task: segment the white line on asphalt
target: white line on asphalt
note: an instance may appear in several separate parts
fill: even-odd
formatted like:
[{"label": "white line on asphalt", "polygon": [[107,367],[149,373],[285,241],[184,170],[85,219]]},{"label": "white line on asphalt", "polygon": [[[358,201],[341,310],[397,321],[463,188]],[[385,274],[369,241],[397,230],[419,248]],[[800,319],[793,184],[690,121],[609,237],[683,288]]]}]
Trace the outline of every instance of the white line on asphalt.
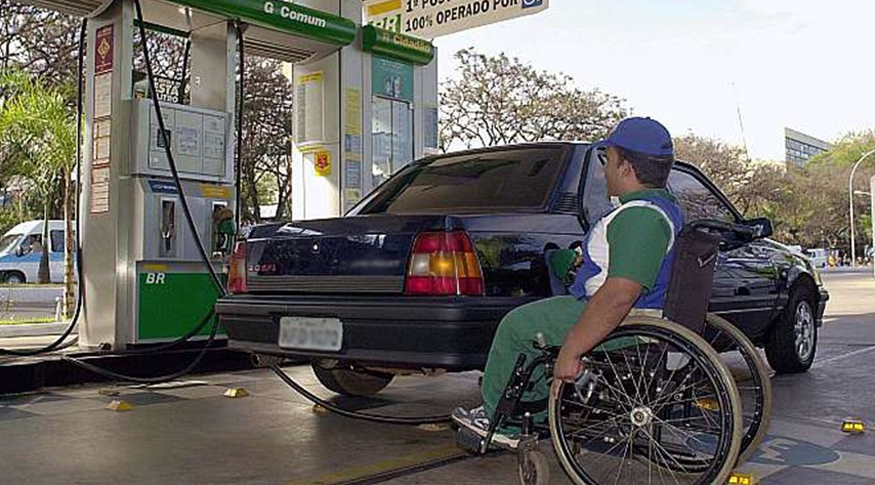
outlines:
[{"label": "white line on asphalt", "polygon": [[836,361],[840,360],[860,354],[866,353],[875,350],[875,346],[866,348],[854,351],[849,353],[834,357],[824,360],[816,362],[812,367],[819,367],[825,364]]}]

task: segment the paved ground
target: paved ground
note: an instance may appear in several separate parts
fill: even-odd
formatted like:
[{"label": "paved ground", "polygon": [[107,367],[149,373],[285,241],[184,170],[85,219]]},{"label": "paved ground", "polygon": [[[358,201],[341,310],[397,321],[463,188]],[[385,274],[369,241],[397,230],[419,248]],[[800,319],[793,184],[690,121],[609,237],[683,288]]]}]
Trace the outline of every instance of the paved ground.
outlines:
[{"label": "paved ground", "polygon": [[[393,484],[463,483],[468,484],[516,483],[515,459],[507,454],[455,461],[440,467],[423,469],[421,465],[458,456],[450,431],[441,427],[408,427],[363,423],[313,410],[312,405],[291,391],[266,369],[236,373],[198,376],[167,386],[146,388],[135,386],[87,386],[52,390],[41,394],[0,398],[0,483],[249,483],[374,483],[380,477]],[[844,416],[858,416],[875,425],[875,277],[847,272],[824,277],[832,295],[814,369],[804,375],[774,378],[775,408],[770,433],[759,452],[744,468],[768,484],[875,484],[875,430],[863,436],[846,436],[838,430]],[[387,414],[432,414],[445,412],[456,405],[477,403],[477,373],[436,377],[402,377],[376,399],[334,399],[345,407]],[[308,367],[294,367],[286,369],[310,389],[320,389]],[[103,408],[112,399],[125,399],[135,407],[121,414]],[[249,389],[251,396],[237,400],[221,397],[227,386]],[[554,461],[552,483],[568,483]],[[386,476],[393,470],[407,470],[402,476]]]}]

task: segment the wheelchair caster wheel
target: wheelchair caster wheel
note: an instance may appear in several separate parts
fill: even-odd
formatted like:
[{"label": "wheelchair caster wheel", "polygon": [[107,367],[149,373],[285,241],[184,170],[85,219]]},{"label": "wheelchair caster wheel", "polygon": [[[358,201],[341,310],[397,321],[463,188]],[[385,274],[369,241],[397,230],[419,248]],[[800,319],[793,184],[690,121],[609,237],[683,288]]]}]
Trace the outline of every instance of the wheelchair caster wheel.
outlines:
[{"label": "wheelchair caster wheel", "polygon": [[523,485],[545,485],[550,483],[550,470],[549,463],[545,454],[536,450],[526,452],[520,457],[520,461],[518,467],[520,482]]}]

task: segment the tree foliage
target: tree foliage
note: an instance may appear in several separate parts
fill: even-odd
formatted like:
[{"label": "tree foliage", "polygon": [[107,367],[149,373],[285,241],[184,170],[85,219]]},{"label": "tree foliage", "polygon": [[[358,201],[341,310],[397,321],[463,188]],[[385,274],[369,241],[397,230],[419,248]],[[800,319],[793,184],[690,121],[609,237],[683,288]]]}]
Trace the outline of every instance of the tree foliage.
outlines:
[{"label": "tree foliage", "polygon": [[[46,283],[50,281],[48,258],[48,222],[53,201],[52,196],[61,184],[65,187],[64,193],[68,195],[72,169],[75,162],[76,143],[75,118],[71,114],[63,96],[57,89],[46,86],[43,82],[19,70],[0,76],[0,85],[7,94],[0,108],[0,152],[9,154],[20,175],[24,176],[32,183],[33,195],[43,202],[43,217],[44,221],[43,244],[39,273],[39,282]],[[69,218],[71,209],[69,200],[64,200],[65,213]]]},{"label": "tree foliage", "polygon": [[473,147],[550,140],[593,140],[603,137],[626,113],[620,98],[596,90],[586,91],[576,86],[570,76],[537,70],[530,65],[505,55],[489,56],[478,53],[471,49],[464,49],[454,54],[460,65],[458,78],[444,82],[440,93],[441,125],[440,133],[442,149],[446,150],[455,145]]}]

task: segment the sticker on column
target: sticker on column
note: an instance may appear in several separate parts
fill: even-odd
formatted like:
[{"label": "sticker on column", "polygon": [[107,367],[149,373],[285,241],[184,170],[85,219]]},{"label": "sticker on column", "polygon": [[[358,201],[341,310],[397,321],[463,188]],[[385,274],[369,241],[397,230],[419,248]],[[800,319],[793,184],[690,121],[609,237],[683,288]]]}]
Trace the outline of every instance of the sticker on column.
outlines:
[{"label": "sticker on column", "polygon": [[329,176],[331,173],[331,156],[329,151],[318,151],[314,153],[315,159],[314,163],[316,175],[318,176],[325,177]]},{"label": "sticker on column", "polygon": [[109,213],[110,201],[110,191],[109,189],[110,171],[109,167],[102,167],[100,168],[92,168],[91,173],[90,196],[90,212],[93,214]]}]

